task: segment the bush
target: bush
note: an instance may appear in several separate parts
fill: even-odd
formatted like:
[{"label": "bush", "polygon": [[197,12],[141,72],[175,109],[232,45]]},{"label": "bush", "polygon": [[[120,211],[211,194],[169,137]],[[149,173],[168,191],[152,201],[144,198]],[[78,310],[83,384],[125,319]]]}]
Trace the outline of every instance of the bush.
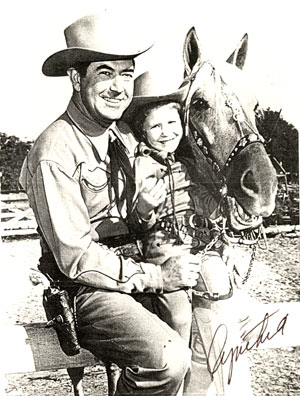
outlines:
[{"label": "bush", "polygon": [[257,118],[257,127],[262,136],[265,138],[266,145],[266,149],[269,155],[276,158],[278,162],[282,165],[286,172],[290,173],[291,177],[296,178],[299,173],[298,133],[298,131],[294,126],[283,119],[280,112],[273,111],[268,108],[262,117]]},{"label": "bush", "polygon": [[0,132],[0,142],[1,154],[0,161],[1,183],[1,192],[18,191],[19,189],[19,183],[18,181],[22,165],[25,158],[32,145],[32,142],[25,142],[21,141],[18,137],[12,136],[8,136],[4,133]]},{"label": "bush", "polygon": [[[278,175],[283,176],[278,179],[278,193],[276,199],[276,207],[273,214],[268,218],[264,220],[265,225],[299,224],[299,206],[298,202],[299,192],[298,178],[299,170],[298,133],[297,129],[282,118],[280,111],[273,111],[268,108],[261,117],[257,118],[257,128],[265,140],[266,145],[266,149],[271,158]],[[288,193],[286,190],[286,185],[283,179],[284,174],[288,182]]]}]

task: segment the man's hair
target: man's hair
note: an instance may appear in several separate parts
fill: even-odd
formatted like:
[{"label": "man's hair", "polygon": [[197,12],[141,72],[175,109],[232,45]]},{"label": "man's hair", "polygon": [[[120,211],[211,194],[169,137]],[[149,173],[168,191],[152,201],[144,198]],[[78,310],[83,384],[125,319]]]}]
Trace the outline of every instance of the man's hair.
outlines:
[{"label": "man's hair", "polygon": [[144,123],[146,119],[152,110],[157,109],[165,105],[171,104],[173,108],[177,110],[180,117],[182,123],[183,121],[183,112],[182,105],[178,102],[167,100],[164,101],[154,102],[138,107],[133,114],[132,119],[131,125],[134,134],[138,141],[145,141],[145,132],[143,128]]},{"label": "man's hair", "polygon": [[77,63],[73,66],[80,75],[81,77],[85,77],[87,72],[87,70],[89,66],[91,63],[91,61],[88,61],[84,62],[79,62]]}]

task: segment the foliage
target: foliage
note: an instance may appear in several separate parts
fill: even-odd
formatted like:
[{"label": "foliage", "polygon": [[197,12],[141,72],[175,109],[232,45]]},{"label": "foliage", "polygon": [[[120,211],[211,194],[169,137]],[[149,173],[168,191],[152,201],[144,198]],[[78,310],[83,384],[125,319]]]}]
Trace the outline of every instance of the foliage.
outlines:
[{"label": "foliage", "polygon": [[282,118],[280,111],[273,111],[268,108],[262,117],[257,118],[257,125],[258,129],[266,141],[266,150],[272,158],[276,158],[278,162],[282,165],[285,171],[290,173],[292,177],[298,176],[299,168],[298,145],[298,133],[297,129]]},{"label": "foliage", "polygon": [[278,181],[278,193],[276,199],[276,206],[272,215],[264,221],[266,225],[295,224],[299,224],[299,205],[298,201],[299,193],[298,177],[299,171],[299,164],[298,133],[297,129],[282,118],[280,111],[273,111],[269,108],[264,111],[264,115],[257,119],[257,127],[259,131],[265,139],[266,143],[266,149],[271,158],[279,176]]},{"label": "foliage", "polygon": [[19,186],[18,181],[23,161],[29,150],[31,148],[32,142],[25,142],[21,141],[18,137],[12,136],[8,136],[4,133],[0,132],[0,144],[1,152],[0,161],[1,183],[1,192],[15,191],[19,191]]}]

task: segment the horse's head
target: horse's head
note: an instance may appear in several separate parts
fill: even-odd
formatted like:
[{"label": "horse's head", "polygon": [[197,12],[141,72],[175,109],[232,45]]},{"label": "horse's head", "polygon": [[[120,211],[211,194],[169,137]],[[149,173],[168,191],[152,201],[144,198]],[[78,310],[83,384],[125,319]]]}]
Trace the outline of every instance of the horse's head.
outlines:
[{"label": "horse's head", "polygon": [[[257,103],[250,94],[250,90],[245,90],[243,82],[240,78],[241,70],[244,66],[247,50],[248,36],[244,36],[238,47],[228,59],[227,65],[218,70],[211,62],[202,59],[199,42],[194,27],[187,34],[184,46],[185,79],[184,84],[190,84],[185,107],[185,120],[188,133],[188,139],[193,140],[192,146],[196,159],[199,154],[194,152],[200,150],[205,153],[206,159],[215,174],[223,195],[223,206],[232,229],[238,231],[260,224],[262,216],[269,216],[274,209],[277,186],[276,173],[264,148],[263,141],[255,125],[255,110]],[[198,166],[203,166],[203,160]]]}]

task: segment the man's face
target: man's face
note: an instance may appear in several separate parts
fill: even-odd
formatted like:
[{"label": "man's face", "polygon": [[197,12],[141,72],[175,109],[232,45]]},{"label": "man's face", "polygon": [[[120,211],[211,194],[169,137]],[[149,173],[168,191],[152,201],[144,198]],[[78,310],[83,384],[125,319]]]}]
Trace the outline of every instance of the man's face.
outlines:
[{"label": "man's face", "polygon": [[85,76],[80,76],[80,93],[83,104],[92,118],[98,122],[102,120],[107,120],[114,121],[120,119],[123,113],[127,108],[132,100],[134,83],[133,75],[134,69],[134,65],[132,60],[122,60],[118,61],[109,61],[93,62],[89,65]]},{"label": "man's face", "polygon": [[183,135],[183,130],[179,113],[176,107],[174,107],[174,103],[170,103],[155,108],[150,111],[143,124],[143,128],[148,144],[152,147],[158,150],[167,152],[172,153],[176,150]]}]

